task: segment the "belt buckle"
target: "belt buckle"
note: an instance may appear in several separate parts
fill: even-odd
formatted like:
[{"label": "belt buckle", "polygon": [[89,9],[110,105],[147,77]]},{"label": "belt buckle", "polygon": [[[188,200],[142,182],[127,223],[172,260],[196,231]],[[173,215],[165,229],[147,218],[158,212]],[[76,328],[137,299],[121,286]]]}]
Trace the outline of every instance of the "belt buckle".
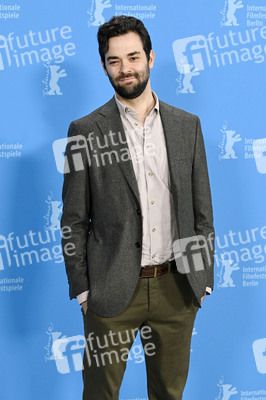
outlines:
[{"label": "belt buckle", "polygon": [[158,268],[156,265],[155,267],[154,270],[155,268],[154,275],[153,277],[155,278],[157,275]]}]

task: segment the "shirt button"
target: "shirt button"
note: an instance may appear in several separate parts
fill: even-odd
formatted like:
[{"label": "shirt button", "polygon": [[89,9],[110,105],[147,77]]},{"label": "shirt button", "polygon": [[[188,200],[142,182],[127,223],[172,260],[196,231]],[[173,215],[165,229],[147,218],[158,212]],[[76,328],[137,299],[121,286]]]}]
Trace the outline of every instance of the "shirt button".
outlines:
[{"label": "shirt button", "polygon": [[130,112],[130,108],[126,107],[125,110],[127,113]]},{"label": "shirt button", "polygon": [[147,145],[146,148],[147,149],[150,147]]},{"label": "shirt button", "polygon": [[149,173],[148,175],[151,176],[154,174],[150,172]]},{"label": "shirt button", "polygon": [[140,215],[141,213],[141,212],[138,208],[137,210],[137,214]]},{"label": "shirt button", "polygon": [[135,122],[135,125],[138,126],[138,122]]},{"label": "shirt button", "polygon": [[156,228],[153,228],[152,231],[155,232],[156,230]]},{"label": "shirt button", "polygon": [[156,255],[152,255],[152,258],[156,257],[154,256]]},{"label": "shirt button", "polygon": [[151,203],[152,204],[154,204],[156,202],[152,200]]}]

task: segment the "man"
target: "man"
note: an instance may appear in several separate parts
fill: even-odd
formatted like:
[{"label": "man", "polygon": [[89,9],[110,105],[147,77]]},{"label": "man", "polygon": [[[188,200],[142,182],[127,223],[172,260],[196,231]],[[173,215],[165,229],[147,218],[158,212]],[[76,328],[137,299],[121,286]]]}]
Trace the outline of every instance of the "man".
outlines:
[{"label": "man", "polygon": [[[115,91],[114,97],[101,107],[84,117],[71,123],[69,129],[69,143],[66,150],[66,158],[72,166],[65,174],[63,192],[62,241],[70,290],[70,299],[77,298],[82,307],[86,340],[83,376],[84,383],[83,400],[97,400],[118,399],[119,391],[126,365],[126,358],[139,328],[144,351],[150,346],[154,351],[145,351],[149,400],[181,400],[188,372],[191,336],[196,314],[206,294],[213,290],[213,245],[214,235],[211,198],[206,159],[200,123],[198,117],[160,101],[150,86],[150,70],[153,66],[155,57],[148,32],[142,22],[132,17],[114,17],[98,29],[98,40],[102,66]],[[199,260],[193,267],[188,260]]]}]

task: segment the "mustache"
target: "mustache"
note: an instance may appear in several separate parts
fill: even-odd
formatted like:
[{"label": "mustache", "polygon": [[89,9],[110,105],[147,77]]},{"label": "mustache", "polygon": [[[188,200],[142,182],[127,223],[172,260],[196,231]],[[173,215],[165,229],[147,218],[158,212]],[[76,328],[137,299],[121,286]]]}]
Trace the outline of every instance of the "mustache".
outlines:
[{"label": "mustache", "polygon": [[138,76],[138,74],[120,74],[120,77],[119,75],[118,80],[121,80],[122,79],[135,77],[136,79]]}]

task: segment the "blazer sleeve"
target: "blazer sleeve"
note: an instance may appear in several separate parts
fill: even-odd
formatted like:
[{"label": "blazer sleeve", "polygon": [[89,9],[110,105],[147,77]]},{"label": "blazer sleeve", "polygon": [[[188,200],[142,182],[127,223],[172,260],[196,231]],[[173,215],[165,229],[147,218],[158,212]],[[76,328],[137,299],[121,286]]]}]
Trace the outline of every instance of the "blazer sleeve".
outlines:
[{"label": "blazer sleeve", "polygon": [[[80,134],[79,128],[77,122],[71,122],[68,131],[68,141],[65,153],[65,158],[69,167],[67,171],[65,166],[63,189],[62,193],[63,207],[63,211],[61,220],[62,246],[65,263],[66,272],[69,285],[69,297],[72,299],[89,289],[89,284],[87,264],[87,242],[90,225],[90,193],[89,170],[89,165],[86,147],[86,138]],[[83,168],[74,168],[73,164],[74,156],[74,152],[82,160]]]},{"label": "blazer sleeve", "polygon": [[199,118],[197,116],[196,133],[193,162],[192,179],[193,203],[194,218],[195,224],[194,228],[197,235],[202,235],[205,237],[208,248],[207,249],[211,258],[209,260],[206,256],[206,252],[202,252],[203,260],[207,275],[207,281],[206,286],[211,288],[213,291],[214,285],[214,243],[215,233],[213,223],[213,214],[211,194],[208,171],[205,149],[201,126]]}]

